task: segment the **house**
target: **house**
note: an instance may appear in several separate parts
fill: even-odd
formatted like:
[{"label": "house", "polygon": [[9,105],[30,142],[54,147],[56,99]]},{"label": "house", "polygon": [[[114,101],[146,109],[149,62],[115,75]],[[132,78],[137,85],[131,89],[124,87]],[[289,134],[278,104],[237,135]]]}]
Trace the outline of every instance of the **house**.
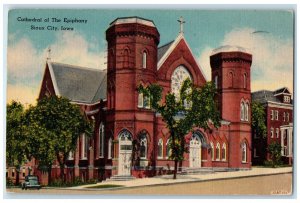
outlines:
[{"label": "house", "polygon": [[265,138],[253,132],[252,141],[253,147],[252,156],[253,164],[263,164],[264,161],[270,159],[270,155],[268,154],[266,149],[270,143],[275,142],[279,143],[282,148],[281,152],[282,158],[283,163],[291,165],[293,161],[293,107],[292,94],[288,88],[284,87],[274,91],[263,90],[252,93],[252,101],[262,104],[265,110],[266,118],[267,135]]}]

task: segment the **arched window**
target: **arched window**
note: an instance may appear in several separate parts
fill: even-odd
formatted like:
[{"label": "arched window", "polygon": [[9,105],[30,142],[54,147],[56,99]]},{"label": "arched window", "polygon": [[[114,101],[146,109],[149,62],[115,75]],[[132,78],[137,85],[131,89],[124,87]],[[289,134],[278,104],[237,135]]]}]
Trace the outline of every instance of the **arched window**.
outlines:
[{"label": "arched window", "polygon": [[218,89],[218,75],[216,75],[214,81],[216,89]]},{"label": "arched window", "polygon": [[242,145],[242,161],[243,163],[247,162],[247,146],[246,142],[243,142]]},{"label": "arched window", "polygon": [[244,103],[244,108],[245,112],[244,115],[244,120],[247,121],[248,121],[249,117],[249,104],[248,103]]},{"label": "arched window", "polygon": [[240,113],[241,121],[244,121],[244,102],[242,101],[240,105]]},{"label": "arched window", "polygon": [[170,142],[169,144],[170,140],[171,139],[168,139],[166,145],[166,158],[167,158],[171,155],[172,149],[170,147]]},{"label": "arched window", "polygon": [[231,71],[229,74],[229,81],[228,79],[229,83],[229,87],[233,87],[233,74]]},{"label": "arched window", "polygon": [[158,154],[157,155],[160,160],[163,156],[163,140],[160,138],[158,142]]},{"label": "arched window", "polygon": [[221,144],[217,143],[216,148],[216,160],[219,161],[220,159],[220,145]]},{"label": "arched window", "polygon": [[112,157],[112,138],[110,138],[108,142],[108,159],[111,159]]},{"label": "arched window", "polygon": [[214,145],[211,141],[210,145],[211,147],[211,160],[214,160],[215,156],[214,158]]},{"label": "arched window", "polygon": [[147,157],[147,141],[146,136],[143,136],[140,140],[140,158],[142,159],[146,159]]},{"label": "arched window", "polygon": [[139,108],[143,108],[143,103],[144,105],[143,98],[143,93],[139,93],[138,98],[138,106]]},{"label": "arched window", "polygon": [[104,125],[101,121],[99,128],[99,157],[103,157],[104,155],[104,135],[105,137],[104,130]]},{"label": "arched window", "polygon": [[128,68],[129,66],[129,50],[127,49],[125,49],[123,55],[123,66],[124,68]]},{"label": "arched window", "polygon": [[243,76],[243,88],[246,88],[247,86],[247,77],[246,72]]},{"label": "arched window", "polygon": [[222,160],[225,161],[226,159],[226,145],[227,144],[223,143],[222,148]]},{"label": "arched window", "polygon": [[142,67],[145,68],[147,67],[147,54],[144,50],[142,60]]}]

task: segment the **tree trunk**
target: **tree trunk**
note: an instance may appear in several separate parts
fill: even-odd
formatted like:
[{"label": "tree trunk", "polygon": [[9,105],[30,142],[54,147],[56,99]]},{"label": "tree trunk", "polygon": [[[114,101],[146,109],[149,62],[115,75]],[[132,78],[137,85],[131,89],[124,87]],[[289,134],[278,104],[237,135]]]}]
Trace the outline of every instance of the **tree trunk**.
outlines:
[{"label": "tree trunk", "polygon": [[174,168],[173,179],[176,179],[177,172],[178,160],[174,160],[174,166],[175,164]]},{"label": "tree trunk", "polygon": [[16,181],[15,185],[18,186],[19,184],[19,176],[20,170],[16,168]]},{"label": "tree trunk", "polygon": [[52,163],[49,167],[48,165],[48,185],[52,184],[51,183],[51,175],[52,167]]}]

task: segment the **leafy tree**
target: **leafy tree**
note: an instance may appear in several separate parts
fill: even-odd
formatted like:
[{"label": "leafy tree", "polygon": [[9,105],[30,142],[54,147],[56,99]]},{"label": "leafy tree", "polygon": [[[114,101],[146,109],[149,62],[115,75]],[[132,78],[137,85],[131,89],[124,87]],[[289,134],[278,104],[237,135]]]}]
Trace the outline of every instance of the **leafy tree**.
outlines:
[{"label": "leafy tree", "polygon": [[281,150],[282,148],[280,144],[276,142],[272,142],[272,143],[268,145],[267,149],[270,154],[270,155],[272,162],[272,167],[274,167],[278,165],[280,165],[281,159]]},{"label": "leafy tree", "polygon": [[188,78],[184,82],[180,90],[180,94],[178,98],[172,93],[168,93],[165,97],[165,102],[161,102],[162,96],[162,87],[157,84],[152,84],[145,88],[139,85],[139,92],[141,92],[145,95],[150,97],[150,101],[152,108],[158,112],[161,115],[169,130],[170,136],[169,141],[170,139],[169,145],[171,152],[169,159],[174,161],[174,171],[173,178],[176,179],[178,163],[184,159],[184,153],[189,151],[185,141],[185,135],[189,133],[194,127],[199,127],[208,130],[212,124],[216,127],[220,127],[220,118],[214,98],[216,93],[215,86],[210,82],[206,83],[203,87],[194,86]]},{"label": "leafy tree", "polygon": [[252,118],[252,124],[251,122],[253,133],[254,133],[261,137],[266,138],[267,132],[267,130],[265,122],[265,112],[264,108],[262,104],[257,102],[252,102],[251,110]]},{"label": "leafy tree", "polygon": [[13,101],[9,104],[7,104],[7,111],[6,140],[6,157],[7,165],[11,167],[15,167],[16,169],[16,185],[20,184],[19,183],[19,170],[24,161],[25,161],[26,157],[24,156],[25,152],[24,150],[26,145],[26,139],[24,139],[24,135],[22,129],[22,125],[24,113],[24,108],[22,104],[18,102],[14,101]]},{"label": "leafy tree", "polygon": [[38,160],[40,169],[48,169],[49,180],[50,182],[52,164],[55,159],[59,162],[61,171],[61,179],[64,180],[64,167],[70,151],[75,151],[77,141],[80,134],[85,133],[89,136],[92,131],[92,124],[86,120],[82,114],[79,107],[75,104],[71,104],[69,100],[65,98],[54,96],[50,97],[41,99],[36,106],[30,107],[26,114],[27,128],[27,134],[29,141],[28,153],[30,154]]}]

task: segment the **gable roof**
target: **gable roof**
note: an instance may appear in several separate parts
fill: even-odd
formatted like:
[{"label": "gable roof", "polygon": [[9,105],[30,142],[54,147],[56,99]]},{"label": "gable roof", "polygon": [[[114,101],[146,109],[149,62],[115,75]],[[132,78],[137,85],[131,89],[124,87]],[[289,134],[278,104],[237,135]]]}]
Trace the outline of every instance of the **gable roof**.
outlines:
[{"label": "gable roof", "polygon": [[190,47],[189,46],[185,39],[183,33],[179,34],[177,38],[173,41],[168,44],[165,45],[161,47],[161,52],[160,50],[161,57],[159,54],[157,65],[157,70],[161,69],[160,68],[164,63],[176,47],[182,39],[184,41],[187,47],[194,59],[197,65],[200,70],[201,73],[206,81],[207,81],[207,79],[204,73],[196,59],[193,54]]},{"label": "gable roof", "polygon": [[53,62],[48,61],[47,63],[49,68],[50,75],[54,86],[55,92],[58,96],[62,96],[67,98],[74,102],[85,103],[92,104],[98,102],[102,99],[106,99],[106,88],[107,82],[106,70],[101,70],[93,69],[65,64]]},{"label": "gable roof", "polygon": [[291,94],[288,88],[287,87],[283,87],[283,88],[278,89],[274,91],[274,95],[283,94],[283,93],[287,94]]}]

